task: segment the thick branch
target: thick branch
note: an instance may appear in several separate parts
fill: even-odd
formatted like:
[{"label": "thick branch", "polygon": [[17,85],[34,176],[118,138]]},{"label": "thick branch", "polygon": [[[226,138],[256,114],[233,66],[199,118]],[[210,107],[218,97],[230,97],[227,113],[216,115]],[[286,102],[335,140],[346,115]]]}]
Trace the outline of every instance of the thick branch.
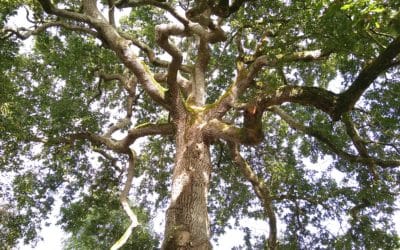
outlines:
[{"label": "thick branch", "polygon": [[240,154],[240,149],[237,144],[233,145],[231,143],[230,147],[234,162],[238,165],[242,173],[247,180],[251,183],[256,194],[263,204],[264,210],[269,220],[269,229],[268,247],[273,250],[277,249],[277,221],[272,201],[271,192],[269,188],[264,181],[260,180],[250,165],[243,158]]},{"label": "thick branch", "polygon": [[[183,57],[180,50],[173,44],[169,40],[169,36],[180,36],[185,35],[185,28],[179,25],[175,24],[165,24],[156,26],[156,38],[158,45],[170,54],[172,58],[172,60],[168,67],[167,79],[167,83],[169,90],[169,94],[176,106],[177,105],[183,105],[178,103],[177,104],[179,97],[179,88],[177,84],[177,79],[178,71],[182,63]],[[177,109],[179,107],[174,107]]]},{"label": "thick branch", "polygon": [[210,112],[211,117],[216,117],[220,118],[232,107],[233,107],[237,99],[250,87],[254,80],[257,75],[263,67],[279,67],[281,64],[286,63],[302,61],[314,61],[326,59],[329,53],[325,53],[320,50],[316,50],[314,51],[306,51],[296,52],[289,54],[279,54],[272,58],[268,56],[263,55],[258,57],[253,61],[247,69],[243,61],[239,61],[237,64],[237,77],[235,81],[222,96],[221,98],[214,103],[215,108],[211,109]]},{"label": "thick branch", "polygon": [[93,24],[97,21],[104,22],[108,22],[106,23],[110,24],[106,18],[103,14],[103,13],[98,10],[97,4],[97,0],[83,0],[82,2],[83,12],[87,15],[93,19],[91,23]]},{"label": "thick branch", "polygon": [[115,28],[116,28],[115,15],[115,0],[108,0],[109,9],[108,11],[108,15],[109,23]]},{"label": "thick branch", "polygon": [[214,43],[225,41],[227,38],[225,33],[220,26],[213,25],[213,29],[209,30],[205,29],[201,24],[195,23],[190,22],[188,27],[191,33],[196,35],[203,39],[209,43],[213,44]]},{"label": "thick branch", "polygon": [[166,108],[171,109],[165,99],[165,89],[155,81],[152,74],[146,65],[138,58],[130,41],[128,41],[119,35],[116,29],[106,20],[98,9],[94,0],[88,0],[84,1],[84,11],[86,14],[77,13],[56,8],[49,0],[39,0],[46,12],[70,19],[87,23],[98,31],[103,40],[117,55],[125,65],[127,67],[135,74],[139,82],[150,96],[154,100]]},{"label": "thick branch", "polygon": [[5,29],[4,28],[3,33],[17,36],[20,39],[24,40],[30,37],[31,36],[36,35],[40,33],[45,31],[47,29],[53,27],[61,27],[69,30],[74,31],[85,33],[91,35],[95,37],[98,37],[98,33],[95,31],[89,28],[81,26],[69,24],[64,22],[58,21],[54,21],[56,22],[52,22],[46,23],[36,28],[31,30],[26,28],[17,28],[16,30],[10,29]]},{"label": "thick branch", "polygon": [[168,3],[163,2],[155,0],[118,0],[115,5],[119,8],[134,7],[144,6],[147,5],[154,6],[167,11],[180,22],[186,26],[189,22],[185,17],[181,15]]},{"label": "thick branch", "polygon": [[192,89],[193,100],[192,100],[195,105],[199,106],[204,105],[205,101],[206,76],[206,72],[208,63],[209,62],[210,54],[207,41],[203,39],[200,39],[200,41],[197,58],[194,69],[194,79]]},{"label": "thick branch", "polygon": [[286,102],[295,103],[301,104],[307,106],[312,106],[325,112],[330,115],[333,115],[334,110],[337,104],[337,95],[334,93],[325,89],[316,87],[283,85],[275,90],[270,91],[263,96],[258,103],[263,107],[266,108],[276,105],[279,105]]},{"label": "thick branch", "polygon": [[[119,140],[115,140],[108,136],[98,135],[94,133],[88,132],[83,132],[67,135],[62,138],[50,139],[52,140],[40,138],[40,142],[50,145],[61,144],[72,144],[73,142],[81,140],[81,141],[85,140],[90,142],[95,145],[103,145],[110,150],[112,150],[117,153],[130,154],[129,146],[131,145],[139,138],[152,135],[170,135],[174,134],[174,126],[171,124],[152,124],[148,123],[128,130],[128,134],[123,139]],[[39,141],[38,138],[34,141]]]},{"label": "thick branch", "polygon": [[[180,74],[178,71],[177,78],[177,83],[179,86],[185,97],[186,97],[189,95],[192,83],[192,82],[187,79]],[[162,83],[166,83],[168,74],[166,73],[157,73],[159,74],[155,74],[154,77],[158,82]]]},{"label": "thick branch", "polygon": [[91,17],[87,15],[57,8],[52,4],[50,0],[38,0],[41,5],[45,11],[49,14],[53,14],[57,16],[82,22],[89,24],[94,22],[96,20]]},{"label": "thick branch", "polygon": [[[350,113],[346,113],[342,116],[342,120],[345,125],[347,134],[348,134],[352,141],[360,156],[364,158],[371,158],[369,155],[364,141],[360,136],[349,114]],[[372,176],[373,176],[375,180],[378,180],[379,178],[377,173],[376,170],[375,162],[371,161],[370,163],[367,163],[368,168]]]},{"label": "thick branch", "polygon": [[292,117],[281,109],[277,107],[271,107],[270,110],[277,114],[291,127],[317,139],[319,141],[326,145],[329,149],[340,157],[350,162],[354,163],[371,164],[375,164],[380,166],[384,168],[391,167],[396,167],[400,166],[400,160],[384,160],[376,158],[370,157],[364,157],[355,155],[348,153],[336,145],[335,145],[331,136],[325,134],[321,131],[315,128],[306,126],[298,122]]},{"label": "thick branch", "polygon": [[106,81],[109,81],[116,80],[122,83],[124,83],[126,80],[124,76],[120,74],[110,74],[100,71],[101,72],[96,72],[99,76],[101,78]]},{"label": "thick branch", "polygon": [[174,125],[170,124],[153,124],[147,123],[149,124],[140,125],[134,128],[128,130],[128,135],[123,139],[119,141],[119,144],[124,148],[128,147],[137,139],[141,137],[153,135],[173,135],[175,131]]},{"label": "thick branch", "polygon": [[126,153],[126,149],[122,150],[117,141],[111,139],[103,136],[98,135],[94,133],[88,132],[81,132],[77,133],[71,134],[65,136],[52,139],[42,139],[41,141],[46,144],[48,145],[65,144],[71,144],[75,142],[76,141],[88,141],[93,144],[96,145],[103,145],[107,148],[116,152],[125,153]]},{"label": "thick branch", "polygon": [[217,119],[213,119],[209,121],[205,130],[207,134],[210,138],[219,138],[231,142],[247,145],[255,145],[260,143],[264,138],[262,128],[258,127],[244,127],[240,128],[230,124],[225,123]]},{"label": "thick branch", "polygon": [[113,134],[118,130],[128,127],[131,123],[131,121],[129,117],[125,117],[125,118],[118,120],[115,125],[111,126],[107,131],[107,132],[103,134],[103,137],[110,138],[111,138],[112,134]]},{"label": "thick branch", "polygon": [[[124,38],[131,41],[132,43],[146,54],[150,62],[151,63],[155,66],[163,67],[164,68],[168,68],[169,63],[168,61],[157,58],[153,50],[146,44],[131,36],[124,33],[120,32],[120,35]],[[180,70],[187,73],[191,73],[193,71],[192,70],[191,66],[182,64],[181,66],[180,64]]]},{"label": "thick branch", "polygon": [[132,185],[132,181],[134,176],[134,172],[136,153],[135,153],[133,149],[129,155],[129,166],[127,171],[127,177],[124,188],[121,193],[120,196],[120,201],[126,213],[129,217],[131,221],[131,223],[119,240],[111,247],[111,250],[116,250],[120,248],[126,243],[129,238],[131,234],[133,229],[139,225],[140,225],[138,221],[137,217],[130,207],[128,200],[129,191],[130,191]]},{"label": "thick branch", "polygon": [[338,105],[335,110],[334,120],[339,120],[341,115],[346,112],[351,110],[364,92],[373,82],[379,75],[393,66],[393,60],[400,52],[400,36],[398,36],[375,60],[364,68],[352,84],[346,91],[341,94],[339,98]]}]

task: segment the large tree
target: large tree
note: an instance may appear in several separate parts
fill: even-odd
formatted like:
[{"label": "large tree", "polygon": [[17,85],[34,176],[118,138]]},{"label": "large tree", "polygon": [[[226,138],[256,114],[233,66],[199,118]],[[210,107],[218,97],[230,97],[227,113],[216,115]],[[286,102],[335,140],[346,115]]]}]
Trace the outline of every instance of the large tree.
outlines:
[{"label": "large tree", "polygon": [[[255,237],[250,227],[243,227],[247,248],[290,249],[332,248],[345,249],[393,249],[400,246],[392,219],[399,193],[400,168],[400,55],[400,1],[270,0],[195,1],[159,0],[103,0],[39,1],[3,0],[0,4],[0,69],[0,115],[0,169],[2,173],[1,202],[1,245],[10,247],[21,237],[27,242],[35,240],[42,221],[54,207],[54,200],[62,199],[62,227],[75,235],[71,242],[80,243],[80,236],[94,214],[110,216],[118,196],[130,224],[121,239],[111,244],[115,250],[122,245],[139,223],[129,200],[153,213],[167,206],[162,249],[212,249],[211,238],[217,238],[231,226],[230,219],[254,218],[268,222],[269,229],[264,236]],[[114,214],[100,232],[118,223]],[[27,20],[11,26],[17,16]],[[97,235],[97,239],[111,241],[116,239]],[[139,138],[145,138],[139,147],[133,147]]]}]

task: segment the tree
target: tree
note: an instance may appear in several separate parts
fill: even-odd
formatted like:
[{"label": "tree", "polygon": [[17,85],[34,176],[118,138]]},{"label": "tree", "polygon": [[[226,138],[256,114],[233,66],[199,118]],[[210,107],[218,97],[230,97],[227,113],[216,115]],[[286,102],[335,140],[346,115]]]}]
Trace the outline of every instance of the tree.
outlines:
[{"label": "tree", "polygon": [[[10,181],[2,191],[2,200],[7,201],[7,214],[20,219],[4,224],[12,232],[6,240],[10,246],[23,237],[27,243],[36,238],[39,223],[53,207],[55,192],[63,197],[63,213],[67,215],[84,204],[85,196],[106,204],[108,189],[114,196],[121,187],[120,200],[131,221],[126,235],[139,224],[129,205],[128,196],[134,176],[141,182],[134,192],[138,204],[154,212],[168,203],[162,249],[211,249],[211,239],[225,232],[229,219],[254,218],[268,222],[269,230],[264,237],[255,238],[251,228],[244,228],[246,245],[250,250],[253,244],[271,249],[343,248],[392,249],[400,246],[392,219],[399,193],[400,140],[399,77],[400,47],[398,1],[271,1],[251,0],[216,1],[134,0],[30,1],[8,0],[0,4],[2,36],[0,41],[1,65],[1,171]],[[31,27],[10,27],[6,21],[24,10]],[[141,153],[136,155],[132,144],[144,137]],[[72,225],[77,216],[64,216],[61,225]],[[32,37],[32,47],[24,48],[22,41]],[[333,221],[342,226],[340,230],[326,225]],[[117,13],[127,13],[126,17],[116,20]],[[307,161],[318,165],[313,170]]]}]

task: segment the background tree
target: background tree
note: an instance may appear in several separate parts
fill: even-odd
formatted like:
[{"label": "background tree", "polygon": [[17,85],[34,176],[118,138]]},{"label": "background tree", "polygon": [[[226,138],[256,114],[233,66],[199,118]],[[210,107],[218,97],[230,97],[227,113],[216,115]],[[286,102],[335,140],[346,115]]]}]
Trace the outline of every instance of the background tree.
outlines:
[{"label": "background tree", "polygon": [[[338,248],[394,249],[400,246],[399,238],[393,228],[392,216],[396,208],[400,182],[399,61],[400,47],[398,1],[267,1],[255,0],[213,1],[111,0],[53,1],[47,0],[29,1],[7,0],[0,4],[1,105],[0,142],[2,181],[2,226],[1,242],[10,247],[20,238],[27,243],[35,240],[42,221],[53,208],[55,194],[63,200],[61,225],[73,234],[67,249],[84,240],[99,216],[107,220],[97,232],[97,237],[104,239],[103,246],[114,245],[113,229],[122,225],[119,211],[114,213],[118,196],[130,222],[125,234],[112,248],[117,249],[140,223],[127,198],[133,182],[139,184],[131,193],[137,204],[154,214],[167,206],[162,249],[211,249],[210,239],[224,233],[232,217],[237,221],[245,217],[268,221],[269,229],[263,237],[255,237],[251,228],[243,228],[247,248],[289,249]],[[8,20],[25,11],[29,26],[10,27]],[[146,137],[137,156],[132,146],[138,139]],[[127,244],[136,244],[141,236],[135,233]],[[121,19],[115,20],[120,11],[127,15]],[[332,222],[340,225],[340,229],[327,226]],[[82,209],[90,211],[83,216]]]}]

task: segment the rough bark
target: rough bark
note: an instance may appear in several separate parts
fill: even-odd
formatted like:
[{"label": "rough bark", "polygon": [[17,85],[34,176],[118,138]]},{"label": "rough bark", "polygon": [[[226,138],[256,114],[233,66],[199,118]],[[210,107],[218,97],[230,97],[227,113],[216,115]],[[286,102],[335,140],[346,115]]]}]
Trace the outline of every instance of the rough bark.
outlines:
[{"label": "rough bark", "polygon": [[166,215],[166,224],[162,249],[166,250],[185,249],[193,249],[204,250],[212,248],[209,239],[210,235],[209,228],[209,221],[207,209],[207,198],[211,169],[211,163],[209,150],[209,146],[205,139],[198,123],[191,124],[190,119],[186,119],[178,124],[176,136],[176,160],[172,178],[171,202]]}]

